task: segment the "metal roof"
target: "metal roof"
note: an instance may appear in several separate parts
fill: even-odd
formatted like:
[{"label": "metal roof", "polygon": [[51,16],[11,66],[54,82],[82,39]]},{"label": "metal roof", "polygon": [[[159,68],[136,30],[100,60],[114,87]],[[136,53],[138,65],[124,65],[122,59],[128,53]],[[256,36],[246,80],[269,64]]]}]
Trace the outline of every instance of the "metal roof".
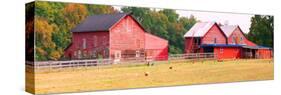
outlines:
[{"label": "metal roof", "polygon": [[236,28],[238,28],[238,25],[223,25],[225,26],[220,26],[220,27],[227,37],[228,37],[233,33]]},{"label": "metal roof", "polygon": [[116,23],[121,19],[129,14],[130,13],[116,13],[112,14],[103,14],[90,16],[88,17],[74,28],[70,31],[73,32],[82,32],[103,31],[107,31]]},{"label": "metal roof", "polygon": [[189,31],[185,33],[184,37],[203,37],[208,31],[215,23],[216,22],[197,22]]}]

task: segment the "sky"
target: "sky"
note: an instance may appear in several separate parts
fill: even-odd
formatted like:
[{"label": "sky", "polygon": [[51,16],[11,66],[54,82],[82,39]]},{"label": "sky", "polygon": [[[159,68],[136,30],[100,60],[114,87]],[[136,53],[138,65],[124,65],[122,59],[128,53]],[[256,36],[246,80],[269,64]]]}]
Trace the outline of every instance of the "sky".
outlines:
[{"label": "sky", "polygon": [[[214,12],[198,11],[180,10],[176,10],[180,17],[190,17],[192,15],[198,20],[202,21],[203,22],[208,22],[213,21],[211,22],[216,22],[224,24],[233,25],[239,25],[242,30],[244,33],[248,33],[251,23],[251,17],[255,15],[251,14],[247,14],[231,13]],[[119,6],[114,6],[115,9],[120,10],[121,7]],[[155,10],[161,10],[159,9],[155,8],[157,9]]]}]

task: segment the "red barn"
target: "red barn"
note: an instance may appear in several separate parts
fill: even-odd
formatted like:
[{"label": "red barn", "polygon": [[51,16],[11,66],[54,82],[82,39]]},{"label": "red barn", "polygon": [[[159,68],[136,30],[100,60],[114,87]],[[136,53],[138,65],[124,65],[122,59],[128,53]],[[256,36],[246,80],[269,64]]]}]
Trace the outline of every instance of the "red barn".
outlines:
[{"label": "red barn", "polygon": [[212,47],[207,47],[203,48],[199,46],[201,45],[218,44],[225,44],[227,43],[227,39],[225,35],[221,29],[220,29],[219,25],[214,22],[198,22],[184,35],[185,39],[185,52],[188,53],[206,52],[214,52],[214,48]]},{"label": "red barn", "polygon": [[184,35],[185,39],[185,52],[188,53],[205,53],[203,52],[213,53],[217,54],[217,58],[220,59],[227,59],[246,58],[272,58],[272,52],[271,48],[270,48],[259,46],[252,42],[248,40],[238,25],[231,25],[219,26],[214,22],[198,22]]},{"label": "red barn", "polygon": [[[64,54],[66,58],[74,59],[105,58],[110,58],[116,61],[124,60],[130,58],[141,58],[150,57],[157,58],[165,56],[168,56],[168,41],[148,33],[146,33],[145,29],[139,24],[137,20],[133,18],[130,14],[126,13],[117,13],[113,14],[108,14],[96,15],[87,17],[84,21],[75,27],[72,31],[72,42],[65,50],[65,54]],[[152,44],[156,42],[158,44]],[[151,55],[150,52],[154,52]],[[149,52],[150,56],[147,56]]]}]

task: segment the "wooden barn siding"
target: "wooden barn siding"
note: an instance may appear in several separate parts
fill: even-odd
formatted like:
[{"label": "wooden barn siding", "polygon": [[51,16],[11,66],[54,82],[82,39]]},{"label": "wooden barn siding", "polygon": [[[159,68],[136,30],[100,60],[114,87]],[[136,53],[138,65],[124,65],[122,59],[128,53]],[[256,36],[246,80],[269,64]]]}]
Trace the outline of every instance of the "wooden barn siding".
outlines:
[{"label": "wooden barn siding", "polygon": [[190,53],[192,49],[192,46],[191,37],[187,37],[189,38],[185,38],[185,40],[184,44],[185,48],[184,52],[186,53]]},{"label": "wooden barn siding", "polygon": [[[120,21],[113,27],[111,28],[110,33],[110,56],[113,57],[114,57],[114,55],[115,51],[126,50],[139,50],[144,49],[145,42],[144,35],[145,31],[143,30],[131,16],[127,16]],[[137,44],[138,42],[139,44],[139,45]]]},{"label": "wooden barn siding", "polygon": [[256,53],[258,56],[258,58],[265,59],[273,58],[272,57],[272,50],[270,49],[258,49]]},{"label": "wooden barn siding", "polygon": [[[82,50],[83,52],[87,52],[87,55],[90,57],[95,49],[98,55],[99,54],[103,56],[104,57],[108,57],[104,55],[108,55],[109,54],[104,54],[105,49],[108,49],[109,47],[109,33],[106,31],[101,31],[99,32],[76,32],[72,33],[72,43],[70,47],[66,50],[65,51],[65,56],[67,57],[71,57],[68,55],[74,56],[74,51]],[[86,49],[83,49],[83,39],[86,39]],[[95,46],[94,43],[94,42],[97,42]],[[93,41],[96,39],[98,41]],[[95,36],[96,38],[93,37]]]},{"label": "wooden barn siding", "polygon": [[214,38],[216,38],[217,42],[216,40],[216,44],[226,44],[226,38],[223,33],[219,28],[217,25],[213,25],[210,29],[204,36],[203,38],[202,36],[201,43],[202,44],[214,44]]},{"label": "wooden barn siding", "polygon": [[167,60],[168,58],[168,41],[164,39],[158,37],[148,33],[146,33],[145,36],[145,50],[148,54],[150,51],[150,55],[147,55],[147,57],[154,57],[156,61],[157,60]]},{"label": "wooden barn siding", "polygon": [[214,53],[217,54],[217,59],[237,59],[241,58],[241,56],[242,52],[241,54],[242,49],[237,47],[215,47],[214,49]]},{"label": "wooden barn siding", "polygon": [[[238,28],[236,28],[232,34],[228,37],[228,44],[233,44],[233,37],[238,37],[238,39],[237,43],[234,44],[246,44],[245,41],[246,40],[248,39],[244,36],[245,35],[241,33],[243,32]],[[242,37],[243,40],[242,41],[240,37]]]},{"label": "wooden barn siding", "polygon": [[153,58],[155,60],[168,60],[168,46],[164,47],[166,48],[156,49],[146,49],[146,52],[147,58]]}]

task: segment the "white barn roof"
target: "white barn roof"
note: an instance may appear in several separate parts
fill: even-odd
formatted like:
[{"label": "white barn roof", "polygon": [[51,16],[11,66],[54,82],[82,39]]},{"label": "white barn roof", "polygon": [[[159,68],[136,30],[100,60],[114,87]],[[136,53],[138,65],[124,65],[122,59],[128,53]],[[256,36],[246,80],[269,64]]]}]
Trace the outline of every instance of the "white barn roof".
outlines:
[{"label": "white barn roof", "polygon": [[203,37],[208,31],[215,23],[216,22],[197,22],[189,31],[185,33],[184,37]]},{"label": "white barn roof", "polygon": [[229,37],[234,31],[238,26],[236,25],[225,25],[220,27],[227,37]]}]

